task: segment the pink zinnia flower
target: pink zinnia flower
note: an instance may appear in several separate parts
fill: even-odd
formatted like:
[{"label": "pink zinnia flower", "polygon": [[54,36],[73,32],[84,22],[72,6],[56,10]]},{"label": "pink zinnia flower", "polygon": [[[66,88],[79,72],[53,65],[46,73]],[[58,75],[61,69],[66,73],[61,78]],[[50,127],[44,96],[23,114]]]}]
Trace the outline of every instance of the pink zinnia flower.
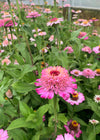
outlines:
[{"label": "pink zinnia flower", "polygon": [[82,75],[82,72],[76,69],[75,69],[70,72],[70,73],[76,76],[78,76]]},{"label": "pink zinnia flower", "polygon": [[7,47],[7,46],[12,44],[12,42],[10,42],[6,39],[5,39],[2,44],[3,47]]},{"label": "pink zinnia flower", "polygon": [[43,36],[47,35],[46,34],[46,32],[42,32],[42,31],[38,33],[38,35]]},{"label": "pink zinnia flower", "polygon": [[4,50],[0,50],[0,54],[4,52]]},{"label": "pink zinnia flower", "polygon": [[3,66],[5,62],[7,66],[8,65],[12,62],[7,58],[6,58],[2,60],[2,64]]},{"label": "pink zinnia flower", "polygon": [[13,40],[11,39],[16,40],[17,38],[13,33],[11,37],[11,34],[8,34],[8,39]]},{"label": "pink zinnia flower", "polygon": [[70,7],[70,4],[65,4],[64,7]]},{"label": "pink zinnia flower", "polygon": [[51,35],[49,39],[49,40],[51,43],[54,39],[54,35]]},{"label": "pink zinnia flower", "polygon": [[29,15],[25,17],[28,18],[35,18],[41,16],[41,14],[37,13],[39,12],[34,11],[27,14]]},{"label": "pink zinnia flower", "polygon": [[[85,32],[80,32],[79,36],[77,37],[81,39],[82,38],[88,34]],[[89,39],[88,38],[88,36],[83,39],[85,40]]]},{"label": "pink zinnia flower", "polygon": [[79,92],[79,94],[76,90],[73,94],[71,94],[70,98],[67,100],[66,101],[72,105],[76,104],[77,105],[78,105],[84,101],[85,99],[84,95],[83,94]]},{"label": "pink zinnia flower", "polygon": [[98,85],[98,89],[100,90],[100,85]]},{"label": "pink zinnia flower", "polygon": [[97,69],[94,71],[96,76],[100,76],[100,69]]},{"label": "pink zinnia flower", "polygon": [[42,12],[45,13],[51,13],[52,11],[48,8],[47,8]]},{"label": "pink zinnia flower", "polygon": [[73,51],[72,47],[71,46],[67,46],[64,50],[64,51],[67,50],[67,53],[72,53]]},{"label": "pink zinnia flower", "polygon": [[99,21],[99,19],[93,18],[89,20],[93,21]]},{"label": "pink zinnia flower", "polygon": [[61,18],[54,18],[50,20],[47,24],[47,26],[52,26],[54,24],[58,24],[62,21],[64,20]]},{"label": "pink zinnia flower", "polygon": [[7,130],[0,129],[0,140],[7,140],[9,136],[8,135]]},{"label": "pink zinnia flower", "polygon": [[1,19],[0,22],[0,27],[5,27],[3,26],[8,27],[14,26],[15,23],[16,26],[17,24],[15,21],[13,25],[13,22],[11,18],[3,18],[5,19]]},{"label": "pink zinnia flower", "polygon": [[82,51],[87,52],[90,54],[91,52],[92,54],[92,51],[90,47],[86,46],[83,48],[82,47]]},{"label": "pink zinnia flower", "polygon": [[67,100],[68,99],[70,95],[69,94],[74,92],[74,89],[78,88],[77,87],[77,85],[72,83],[77,81],[76,80],[69,76],[68,71],[64,68],[63,68],[60,66],[53,66],[52,68],[52,66],[47,68],[43,70],[42,69],[42,74],[40,79],[35,80],[39,82],[34,84],[37,86],[39,86],[41,87],[36,89],[36,90],[39,95],[41,95],[41,98],[45,98],[46,100],[46,98],[51,99],[54,97],[54,94],[58,94],[65,100]]},{"label": "pink zinnia flower", "polygon": [[65,132],[64,137],[62,135],[58,135],[56,139],[57,140],[75,140],[75,139],[71,134],[67,133],[67,135]]},{"label": "pink zinnia flower", "polygon": [[94,46],[93,50],[96,54],[100,53],[100,45],[95,47]]},{"label": "pink zinnia flower", "polygon": [[94,98],[94,100],[96,103],[100,103],[100,95],[95,95]]},{"label": "pink zinnia flower", "polygon": [[64,127],[68,133],[69,133],[73,136],[76,136],[78,138],[81,136],[79,135],[83,132],[80,130],[80,124],[76,122],[78,121],[73,120],[71,120],[67,122],[67,125],[64,125]]},{"label": "pink zinnia flower", "polygon": [[82,73],[83,76],[87,78],[94,78],[95,76],[95,72],[88,68],[86,69],[84,69]]},{"label": "pink zinnia flower", "polygon": [[90,22],[86,20],[84,21],[79,25],[84,26],[91,26]]}]

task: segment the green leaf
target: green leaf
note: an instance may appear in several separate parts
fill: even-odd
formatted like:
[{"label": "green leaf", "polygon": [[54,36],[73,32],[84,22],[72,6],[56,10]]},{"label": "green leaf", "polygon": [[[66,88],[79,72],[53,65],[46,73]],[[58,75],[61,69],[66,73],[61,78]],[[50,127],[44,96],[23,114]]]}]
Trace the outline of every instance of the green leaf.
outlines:
[{"label": "green leaf", "polygon": [[12,86],[16,91],[17,92],[22,93],[26,93],[30,91],[35,90],[36,86],[35,88],[35,85],[28,83],[18,81],[18,82],[13,83]]},{"label": "green leaf", "polygon": [[26,117],[31,114],[31,110],[32,111],[28,106],[26,103],[20,101],[19,106],[21,114],[25,117]]},{"label": "green leaf", "polygon": [[67,124],[68,119],[66,118],[65,114],[61,113],[63,114],[58,114],[57,119],[58,120],[62,122],[63,124]]},{"label": "green leaf", "polygon": [[74,41],[77,37],[82,29],[78,29],[77,31],[73,31],[71,34],[71,40],[73,40]]},{"label": "green leaf", "polygon": [[8,133],[9,137],[8,140],[13,140],[11,139],[16,140],[28,140],[26,133],[21,129],[15,129],[10,131],[9,129]]},{"label": "green leaf", "polygon": [[0,80],[2,80],[4,73],[4,71],[0,71]]},{"label": "green leaf", "polygon": [[90,132],[87,140],[96,140],[96,136],[93,131],[91,132]]},{"label": "green leaf", "polygon": [[100,124],[98,124],[95,129],[97,135],[98,134],[100,133]]},{"label": "green leaf", "polygon": [[12,123],[8,126],[7,130],[10,130],[23,127],[30,128],[34,128],[35,127],[33,123],[31,122],[26,122],[26,119],[24,118],[19,118],[15,120],[11,122]]}]

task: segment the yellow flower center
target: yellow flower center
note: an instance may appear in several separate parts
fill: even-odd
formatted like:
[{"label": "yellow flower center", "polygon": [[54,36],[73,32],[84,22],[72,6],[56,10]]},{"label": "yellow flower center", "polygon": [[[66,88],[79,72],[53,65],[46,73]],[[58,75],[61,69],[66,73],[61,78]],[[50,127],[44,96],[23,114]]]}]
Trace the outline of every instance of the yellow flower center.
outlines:
[{"label": "yellow flower center", "polygon": [[75,121],[72,121],[72,125],[73,127],[77,127],[78,125],[77,121],[73,120]]},{"label": "yellow flower center", "polygon": [[100,74],[100,69],[96,69],[96,73],[99,74]]}]

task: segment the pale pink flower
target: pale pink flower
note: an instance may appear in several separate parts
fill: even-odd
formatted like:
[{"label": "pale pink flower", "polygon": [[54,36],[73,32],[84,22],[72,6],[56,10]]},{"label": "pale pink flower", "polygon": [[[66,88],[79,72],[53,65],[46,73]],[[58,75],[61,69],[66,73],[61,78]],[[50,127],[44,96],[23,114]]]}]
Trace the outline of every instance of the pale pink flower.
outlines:
[{"label": "pale pink flower", "polygon": [[7,58],[6,58],[4,59],[3,59],[1,63],[2,63],[3,66],[5,62],[7,66],[8,65],[12,62]]},{"label": "pale pink flower", "polygon": [[2,44],[3,47],[7,47],[7,46],[12,44],[12,42],[10,42],[6,39],[5,39]]},{"label": "pale pink flower", "polygon": [[77,10],[77,11],[74,12],[76,13],[81,13],[82,11],[81,10]]},{"label": "pale pink flower", "polygon": [[98,124],[100,122],[97,120],[93,119],[88,121],[90,122],[90,123],[94,125]]},{"label": "pale pink flower", "polygon": [[46,34],[46,32],[42,32],[42,31],[37,34],[40,36],[45,36]]},{"label": "pale pink flower", "polygon": [[7,93],[6,91],[6,95],[8,98],[12,98],[13,96],[13,95],[10,89],[8,89]]},{"label": "pale pink flower", "polygon": [[79,25],[84,26],[91,26],[90,22],[86,20],[87,21],[84,21]]},{"label": "pale pink flower", "polygon": [[35,3],[31,3],[31,6],[35,6]]},{"label": "pale pink flower", "polygon": [[[80,39],[82,38],[85,37],[84,40],[87,40],[88,39],[88,36],[86,36],[87,34],[86,32],[80,32],[80,34],[79,35],[78,38],[80,38]],[[85,36],[86,36],[86,37]]]},{"label": "pale pink flower", "polygon": [[84,101],[85,99],[84,95],[81,93],[76,91],[72,94],[71,94],[70,98],[67,99],[69,100],[65,100],[72,105],[76,104],[77,105],[78,105]]},{"label": "pale pink flower", "polygon": [[75,139],[71,134],[67,133],[67,135],[65,132],[64,137],[62,135],[58,135],[56,139],[57,140],[75,140]]},{"label": "pale pink flower", "polygon": [[94,71],[96,76],[100,76],[100,69],[97,69]]},{"label": "pale pink flower", "polygon": [[70,7],[70,4],[65,4],[64,7]]},{"label": "pale pink flower", "polygon": [[41,95],[41,98],[45,98],[46,100],[46,98],[51,99],[54,97],[54,94],[59,94],[59,96],[61,96],[65,101],[65,99],[67,100],[68,99],[70,95],[69,94],[74,92],[74,89],[77,88],[77,85],[72,83],[77,81],[76,80],[69,76],[68,71],[64,68],[63,68],[60,66],[53,66],[52,68],[52,66],[47,68],[43,70],[42,69],[41,78],[36,80],[38,83],[35,83],[36,86],[40,86],[41,87],[36,89],[36,90],[39,95]]},{"label": "pale pink flower", "polygon": [[36,32],[40,32],[42,30],[38,28],[37,29],[33,29],[32,31],[33,33]]},{"label": "pale pink flower", "polygon": [[94,46],[93,50],[96,54],[100,53],[100,45],[95,47]]},{"label": "pale pink flower", "polygon": [[41,16],[41,14],[37,13],[39,12],[33,11],[27,14],[29,15],[25,17],[28,18],[35,18]]},{"label": "pale pink flower", "polygon": [[14,62],[15,65],[19,65],[18,61],[16,59]]},{"label": "pale pink flower", "polygon": [[34,34],[34,37],[37,37],[37,34]]},{"label": "pale pink flower", "polygon": [[94,78],[95,76],[95,72],[88,68],[86,69],[84,69],[82,73],[83,76],[87,78]]},{"label": "pale pink flower", "polygon": [[80,125],[77,121],[73,120],[71,120],[67,122],[67,125],[64,125],[64,127],[68,133],[69,133],[73,136],[76,136],[78,138],[81,136],[79,135],[83,132],[80,130]]},{"label": "pale pink flower", "polygon": [[89,54],[93,52],[92,51],[90,47],[86,46],[83,48],[82,49],[83,52],[88,52]]},{"label": "pale pink flower", "polygon": [[100,103],[100,95],[95,95],[94,97],[94,101],[98,103]]},{"label": "pale pink flower", "polygon": [[55,42],[55,43],[57,46],[60,42],[60,45],[63,45],[63,41],[58,42],[57,38]]},{"label": "pale pink flower", "polygon": [[99,19],[94,18],[90,19],[90,20],[94,22],[95,21],[99,21]]},{"label": "pale pink flower", "polygon": [[32,42],[36,41],[35,40],[35,39],[31,37],[30,40]]},{"label": "pale pink flower", "polygon": [[42,12],[45,13],[51,13],[52,11],[48,8],[47,8]]},{"label": "pale pink flower", "polygon": [[8,135],[7,130],[0,129],[0,140],[7,140],[9,136]]},{"label": "pale pink flower", "polygon": [[100,90],[100,85],[98,85],[98,89]]},{"label": "pale pink flower", "polygon": [[64,20],[61,18],[54,18],[50,20],[47,24],[47,26],[52,26],[54,24],[58,24],[62,21]]},{"label": "pale pink flower", "polygon": [[70,73],[74,75],[74,76],[78,76],[82,75],[82,72],[79,70],[75,69],[70,72]]},{"label": "pale pink flower", "polygon": [[49,39],[49,40],[51,43],[54,39],[54,35],[51,35]]},{"label": "pale pink flower", "polygon": [[0,54],[4,52],[4,50],[0,50]]},{"label": "pale pink flower", "polygon": [[71,46],[67,46],[64,50],[64,51],[67,50],[67,53],[72,53],[73,51],[72,47]]},{"label": "pale pink flower", "polygon": [[8,34],[8,39],[13,40],[11,39],[16,40],[17,38],[13,33],[11,37],[11,34]]}]

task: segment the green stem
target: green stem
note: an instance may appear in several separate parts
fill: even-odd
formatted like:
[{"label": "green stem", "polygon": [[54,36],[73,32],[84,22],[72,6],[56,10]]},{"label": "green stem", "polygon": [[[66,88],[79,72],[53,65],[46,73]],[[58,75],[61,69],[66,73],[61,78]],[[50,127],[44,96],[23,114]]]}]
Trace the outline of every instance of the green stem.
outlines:
[{"label": "green stem", "polygon": [[57,96],[58,95],[54,94],[54,112],[55,124],[54,136],[56,137],[57,129]]}]

